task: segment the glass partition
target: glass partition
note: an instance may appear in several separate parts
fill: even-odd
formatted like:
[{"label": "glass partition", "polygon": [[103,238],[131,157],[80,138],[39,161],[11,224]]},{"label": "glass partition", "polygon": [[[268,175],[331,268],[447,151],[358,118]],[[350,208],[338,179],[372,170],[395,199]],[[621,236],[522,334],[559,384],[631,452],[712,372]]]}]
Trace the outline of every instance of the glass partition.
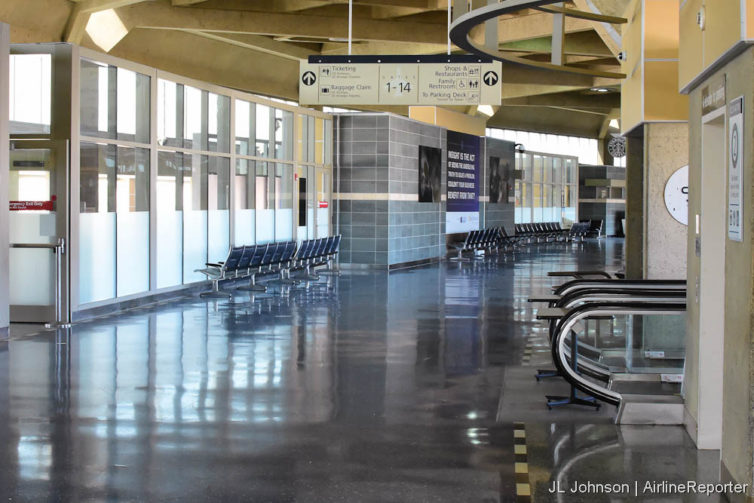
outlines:
[{"label": "glass partition", "polygon": [[234,241],[235,245],[248,245],[255,244],[255,205],[254,201],[255,189],[255,162],[247,159],[236,159],[234,187]]},{"label": "glass partition", "polygon": [[269,189],[268,170],[268,164],[264,162],[256,162],[255,194],[256,225],[256,240],[257,244],[263,244],[273,242],[275,238],[275,226],[274,195]]},{"label": "glass partition", "polygon": [[116,167],[117,147],[112,145],[82,142],[80,149],[80,195],[79,276],[79,298],[81,303],[87,303],[116,297]]},{"label": "glass partition", "polygon": [[117,151],[116,198],[116,248],[117,266],[116,283],[117,297],[149,291],[149,227],[149,186],[150,170],[148,149],[122,147],[118,146]]},{"label": "glass partition", "polygon": [[156,283],[158,288],[177,286],[182,284],[183,228],[183,191],[182,187],[183,179],[183,153],[162,151],[158,153],[157,199],[157,231],[156,236],[157,240]]},{"label": "glass partition", "polygon": [[208,221],[208,194],[207,187],[208,175],[207,171],[208,165],[207,157],[199,154],[186,154],[184,159],[182,187],[183,191],[182,199],[183,203],[183,284],[204,280],[204,275],[195,271],[206,267],[207,259]]},{"label": "glass partition", "polygon": [[278,163],[276,166],[275,187],[275,241],[288,241],[293,239],[293,169],[292,165]]},{"label": "glass partition", "polygon": [[[82,47],[80,63],[80,150],[81,164],[78,237],[78,304],[74,307],[207,280],[198,270],[206,267],[206,263],[225,260],[230,246],[291,240],[299,236],[294,231],[294,211],[298,197],[293,173],[303,169],[310,181],[305,196],[307,214],[305,236],[326,236],[330,232],[332,168],[332,121],[318,112],[275,103],[247,94],[173,76],[103,55],[103,59]],[[37,110],[34,121],[49,124],[49,116]],[[154,141],[150,130],[152,113],[156,117]],[[151,95],[151,83],[156,82],[156,96]],[[37,59],[35,68],[46,63]]]},{"label": "glass partition", "polygon": [[516,156],[517,168],[521,174],[521,179],[516,180],[516,198],[515,223],[548,222],[558,222],[562,225],[569,226],[576,220],[577,212],[575,195],[577,191],[577,164],[575,158],[539,153],[525,153]]},{"label": "glass partition", "polygon": [[10,134],[49,134],[51,125],[51,102],[52,88],[51,84],[52,58],[50,54],[12,54],[10,58],[9,66],[10,102]]},{"label": "glass partition", "polygon": [[230,162],[228,158],[210,156],[208,162],[208,262],[215,263],[222,261],[226,258],[230,245]]}]

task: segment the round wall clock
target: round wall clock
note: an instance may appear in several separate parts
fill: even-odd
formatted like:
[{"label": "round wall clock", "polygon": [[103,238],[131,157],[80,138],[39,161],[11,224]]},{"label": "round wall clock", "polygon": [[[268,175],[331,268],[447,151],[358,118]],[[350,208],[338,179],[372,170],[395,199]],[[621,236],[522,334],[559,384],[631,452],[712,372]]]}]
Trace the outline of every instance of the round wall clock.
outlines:
[{"label": "round wall clock", "polygon": [[672,174],[666,183],[664,193],[664,197],[666,208],[673,218],[684,225],[688,225],[688,166],[683,166]]}]

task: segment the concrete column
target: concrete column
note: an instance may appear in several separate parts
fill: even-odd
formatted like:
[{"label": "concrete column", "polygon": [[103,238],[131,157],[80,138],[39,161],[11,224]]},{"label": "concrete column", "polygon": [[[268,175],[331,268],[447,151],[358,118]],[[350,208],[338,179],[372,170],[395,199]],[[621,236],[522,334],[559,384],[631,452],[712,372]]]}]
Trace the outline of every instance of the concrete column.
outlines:
[{"label": "concrete column", "polygon": [[9,324],[9,203],[8,199],[9,161],[9,66],[10,28],[8,24],[0,23],[0,339],[7,337]]},{"label": "concrete column", "polygon": [[644,222],[645,231],[644,240],[644,279],[686,279],[686,227],[671,216],[666,207],[664,196],[665,185],[671,175],[680,168],[688,164],[688,123],[682,123],[650,123],[645,126],[644,143],[645,147],[644,176],[645,185]]},{"label": "concrete column", "polygon": [[627,279],[639,279],[643,278],[644,262],[643,251],[644,231],[644,126],[639,126],[627,136],[626,190],[626,221],[624,253],[625,257],[625,271]]}]

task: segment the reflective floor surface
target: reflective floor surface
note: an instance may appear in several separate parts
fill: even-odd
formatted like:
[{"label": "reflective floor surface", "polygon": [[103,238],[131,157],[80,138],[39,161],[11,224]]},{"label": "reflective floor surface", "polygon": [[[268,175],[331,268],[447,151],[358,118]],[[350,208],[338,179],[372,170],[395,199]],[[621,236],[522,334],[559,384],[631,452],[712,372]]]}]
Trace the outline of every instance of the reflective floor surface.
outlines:
[{"label": "reflective floor surface", "polygon": [[[525,298],[552,286],[549,270],[621,268],[622,242],[609,240],[578,245],[549,244],[469,263],[447,263],[391,273],[352,271],[282,295],[274,286],[270,295],[237,294],[232,302],[189,298],[86,323],[58,332],[14,326],[10,342],[0,343],[0,497],[4,501],[472,502],[518,502],[514,427],[525,428],[529,476],[534,501],[633,501],[612,495],[549,494],[553,482],[592,481],[717,479],[717,453],[698,453],[681,428],[618,428],[612,424],[615,408],[546,410],[544,394],[566,391],[558,380],[535,383],[535,367],[547,364],[549,353],[542,341],[545,332]],[[663,494],[661,501],[695,501]]]}]

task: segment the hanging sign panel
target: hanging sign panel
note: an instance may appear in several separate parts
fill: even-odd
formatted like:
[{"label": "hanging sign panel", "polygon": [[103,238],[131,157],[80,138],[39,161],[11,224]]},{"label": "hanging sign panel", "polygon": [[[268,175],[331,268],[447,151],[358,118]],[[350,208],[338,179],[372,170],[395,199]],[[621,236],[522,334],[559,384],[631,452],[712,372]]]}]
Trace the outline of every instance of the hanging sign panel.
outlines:
[{"label": "hanging sign panel", "polygon": [[744,151],[744,125],[743,96],[729,102],[729,124],[728,129],[729,133],[728,186],[728,239],[739,242],[743,240],[743,173]]},{"label": "hanging sign panel", "polygon": [[453,233],[464,232],[479,229],[479,205],[480,147],[480,137],[452,131],[447,131],[447,160],[446,233]]},{"label": "hanging sign panel", "polygon": [[334,63],[313,63],[302,61],[300,65],[299,86],[299,103],[305,105],[501,105],[501,63],[497,61],[488,63],[464,62],[429,63],[421,62],[383,63],[338,62]]}]

